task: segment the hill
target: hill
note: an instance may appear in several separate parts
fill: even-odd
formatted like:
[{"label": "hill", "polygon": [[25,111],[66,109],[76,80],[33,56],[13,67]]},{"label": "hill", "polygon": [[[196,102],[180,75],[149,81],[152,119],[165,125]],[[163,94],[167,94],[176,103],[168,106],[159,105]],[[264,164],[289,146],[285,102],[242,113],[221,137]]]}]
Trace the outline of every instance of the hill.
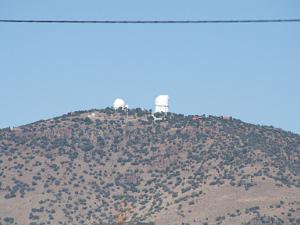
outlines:
[{"label": "hill", "polygon": [[28,224],[32,225],[53,224],[150,224],[160,225],[231,224],[300,224],[300,135],[267,126],[252,125],[232,118],[209,116],[187,116],[171,113],[166,115],[156,114],[157,119],[153,119],[149,110],[133,109],[127,111],[108,109],[73,112],[56,118],[41,121],[11,129],[0,129],[0,224]]}]

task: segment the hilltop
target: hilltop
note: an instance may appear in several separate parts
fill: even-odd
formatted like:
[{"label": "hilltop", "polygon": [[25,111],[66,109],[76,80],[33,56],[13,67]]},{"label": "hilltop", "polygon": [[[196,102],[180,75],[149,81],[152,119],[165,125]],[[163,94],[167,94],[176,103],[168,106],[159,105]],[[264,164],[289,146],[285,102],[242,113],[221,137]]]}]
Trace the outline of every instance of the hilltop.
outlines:
[{"label": "hilltop", "polygon": [[12,129],[0,129],[0,224],[28,224],[32,225],[53,224],[144,224],[150,225],[243,224],[251,225],[258,224],[300,224],[300,135],[267,126],[252,125],[233,118],[210,116],[187,116],[173,113],[163,114],[156,114],[156,119],[152,118],[151,111],[136,109],[127,111],[108,109],[72,112],[52,119],[39,121]]}]

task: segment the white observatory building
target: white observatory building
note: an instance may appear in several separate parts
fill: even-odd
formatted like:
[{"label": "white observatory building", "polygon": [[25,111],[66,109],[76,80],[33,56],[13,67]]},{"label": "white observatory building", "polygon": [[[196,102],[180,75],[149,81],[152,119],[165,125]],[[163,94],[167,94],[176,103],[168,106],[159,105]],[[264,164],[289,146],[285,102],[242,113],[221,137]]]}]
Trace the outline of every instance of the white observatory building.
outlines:
[{"label": "white observatory building", "polygon": [[124,109],[128,107],[123,99],[119,98],[116,98],[113,104],[113,108],[115,109],[119,109],[120,108]]},{"label": "white observatory building", "polygon": [[158,95],[160,96],[156,97],[155,102],[155,112],[160,112],[167,113],[169,110],[169,96],[167,95]]}]

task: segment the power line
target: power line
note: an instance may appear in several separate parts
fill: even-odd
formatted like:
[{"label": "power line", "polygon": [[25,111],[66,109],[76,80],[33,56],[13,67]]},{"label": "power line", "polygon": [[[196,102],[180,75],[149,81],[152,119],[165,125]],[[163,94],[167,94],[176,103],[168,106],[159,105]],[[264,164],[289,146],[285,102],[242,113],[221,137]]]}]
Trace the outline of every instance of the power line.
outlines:
[{"label": "power line", "polygon": [[210,24],[215,23],[213,24],[228,23],[277,23],[296,22],[300,22],[300,19],[256,19],[234,20],[34,20],[12,19],[0,19],[0,23],[55,23],[78,24]]}]

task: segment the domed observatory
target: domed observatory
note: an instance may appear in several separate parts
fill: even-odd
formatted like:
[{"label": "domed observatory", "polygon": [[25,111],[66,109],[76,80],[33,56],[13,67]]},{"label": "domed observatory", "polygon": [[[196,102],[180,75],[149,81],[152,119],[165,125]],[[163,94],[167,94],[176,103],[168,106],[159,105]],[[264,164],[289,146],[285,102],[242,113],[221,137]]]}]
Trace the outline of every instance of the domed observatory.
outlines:
[{"label": "domed observatory", "polygon": [[158,95],[160,96],[156,97],[155,102],[155,113],[160,112],[167,113],[169,110],[169,96],[167,95]]},{"label": "domed observatory", "polygon": [[123,109],[127,108],[126,104],[124,100],[120,98],[119,98],[115,99],[115,100],[113,104],[113,108],[116,109],[122,108]]}]

